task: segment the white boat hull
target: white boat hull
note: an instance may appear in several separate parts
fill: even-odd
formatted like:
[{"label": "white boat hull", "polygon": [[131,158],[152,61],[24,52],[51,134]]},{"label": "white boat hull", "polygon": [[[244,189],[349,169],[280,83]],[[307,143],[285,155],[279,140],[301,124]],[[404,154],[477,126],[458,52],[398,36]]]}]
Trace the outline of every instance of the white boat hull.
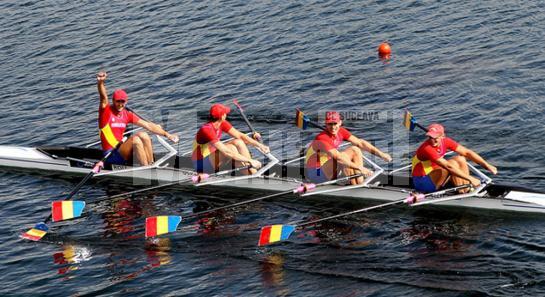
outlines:
[{"label": "white boat hull", "polygon": [[[86,175],[92,167],[95,160],[85,158],[77,160],[68,156],[57,156],[44,149],[7,146],[0,146],[0,168],[22,170],[33,173],[46,174],[58,173],[72,175]],[[489,194],[482,197],[473,197],[436,203],[432,205],[466,208],[509,211],[531,213],[545,213],[545,193],[538,193],[512,190],[508,187],[496,186],[494,190],[503,191],[499,194]],[[102,171],[93,178],[99,179],[106,178],[120,180],[143,186],[154,184],[172,183],[189,179],[193,174],[192,169],[185,167],[180,163],[190,164],[187,158],[172,157],[164,160],[156,167],[129,167],[115,166]],[[408,186],[407,177],[397,177],[397,179],[405,180],[405,186],[392,186],[392,177],[384,175],[378,179],[384,184],[391,184],[385,186],[379,185],[361,188],[338,191],[314,195],[321,199],[336,200],[346,199],[367,201],[379,203],[394,201],[406,198],[410,190]],[[276,192],[284,191],[295,188],[301,184],[295,177],[280,177],[282,171],[287,168],[278,167],[270,170],[276,177],[263,176],[250,179],[229,180],[232,176],[212,178],[200,186],[238,190]],[[320,187],[320,191],[325,191],[342,187],[337,185]],[[195,185],[185,183],[185,187],[195,187]],[[299,168],[292,168],[287,171],[297,171]],[[219,182],[216,184],[207,184],[211,182]],[[98,154],[95,149],[94,155]]]}]

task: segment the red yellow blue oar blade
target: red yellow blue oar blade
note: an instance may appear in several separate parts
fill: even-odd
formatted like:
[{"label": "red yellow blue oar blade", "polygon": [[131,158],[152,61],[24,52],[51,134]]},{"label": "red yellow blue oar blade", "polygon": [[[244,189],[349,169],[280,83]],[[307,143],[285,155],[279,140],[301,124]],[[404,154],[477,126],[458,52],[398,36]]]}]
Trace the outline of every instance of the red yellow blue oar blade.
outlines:
[{"label": "red yellow blue oar blade", "polygon": [[48,230],[49,229],[45,223],[38,223],[32,228],[28,231],[25,232],[20,235],[20,237],[25,239],[34,241],[38,241],[45,236]]},{"label": "red yellow blue oar blade", "polygon": [[289,239],[288,238],[295,229],[297,227],[293,225],[269,225],[271,226],[266,226],[261,229],[260,237],[258,242],[258,246],[262,246]]},{"label": "red yellow blue oar blade", "polygon": [[178,225],[181,221],[181,216],[157,216],[151,217],[146,218],[145,229],[145,237],[152,237],[176,231]]},{"label": "red yellow blue oar blade", "polygon": [[63,201],[56,201],[52,202],[52,221],[54,222],[71,219],[81,216],[83,210],[85,206],[85,201],[73,201],[65,200]]},{"label": "red yellow blue oar blade", "polygon": [[415,125],[415,120],[412,115],[408,110],[405,110],[403,119],[403,123],[407,130],[414,131]]},{"label": "red yellow blue oar blade", "polygon": [[304,114],[303,112],[298,109],[296,109],[296,115],[295,122],[296,126],[304,130],[307,129],[308,125],[308,119]]}]

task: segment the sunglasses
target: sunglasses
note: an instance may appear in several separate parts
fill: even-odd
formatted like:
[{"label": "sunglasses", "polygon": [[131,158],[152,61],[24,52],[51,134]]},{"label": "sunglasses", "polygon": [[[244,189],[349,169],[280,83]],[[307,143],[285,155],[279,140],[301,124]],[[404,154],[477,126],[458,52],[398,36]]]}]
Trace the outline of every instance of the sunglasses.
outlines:
[{"label": "sunglasses", "polygon": [[115,100],[115,103],[122,104],[124,104],[128,101],[124,100]]}]

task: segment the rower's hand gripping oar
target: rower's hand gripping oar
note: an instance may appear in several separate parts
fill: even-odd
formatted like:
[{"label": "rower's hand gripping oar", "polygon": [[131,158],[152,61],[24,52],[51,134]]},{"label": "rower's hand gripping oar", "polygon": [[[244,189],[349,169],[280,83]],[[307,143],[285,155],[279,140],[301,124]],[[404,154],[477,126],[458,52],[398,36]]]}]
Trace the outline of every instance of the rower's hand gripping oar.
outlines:
[{"label": "rower's hand gripping oar", "polygon": [[52,211],[48,217],[44,221],[37,224],[28,231],[21,234],[20,237],[28,240],[39,241],[47,232],[49,228],[46,224],[51,220],[57,221],[75,218],[80,216],[85,205],[85,202],[81,201],[70,201],[75,194],[80,190],[82,186],[104,167],[104,162],[110,157],[113,152],[118,150],[119,148],[127,139],[125,136],[115,147],[115,148],[106,153],[101,160],[96,163],[92,169],[73,189],[63,200],[55,201],[52,204]]},{"label": "rower's hand gripping oar", "polygon": [[368,211],[394,205],[403,203],[410,204],[426,199],[428,197],[436,197],[452,191],[456,191],[460,189],[470,187],[470,185],[463,185],[458,187],[447,189],[424,195],[420,194],[411,194],[406,198],[356,210],[331,216],[319,219],[301,223],[293,222],[286,224],[269,225],[262,228],[260,233],[260,237],[258,241],[258,246],[263,246],[282,241],[287,240],[294,231],[304,229],[305,226],[313,225],[324,221],[334,219]]},{"label": "rower's hand gripping oar", "polygon": [[[362,173],[338,179],[317,184],[310,183],[302,184],[296,188],[282,192],[242,201],[236,203],[199,212],[183,217],[183,219],[188,219],[198,217],[221,210],[227,209],[255,202],[291,194],[298,194],[302,195],[315,189],[316,188],[356,178],[364,175]],[[164,234],[175,232],[178,225],[182,220],[181,216],[170,215],[168,216],[155,216],[146,218],[145,237],[152,237]]]}]

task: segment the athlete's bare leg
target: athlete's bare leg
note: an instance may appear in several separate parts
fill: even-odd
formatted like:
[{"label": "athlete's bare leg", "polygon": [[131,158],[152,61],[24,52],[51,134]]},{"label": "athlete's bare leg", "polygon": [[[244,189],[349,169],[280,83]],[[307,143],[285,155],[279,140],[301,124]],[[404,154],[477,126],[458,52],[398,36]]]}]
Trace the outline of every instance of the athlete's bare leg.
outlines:
[{"label": "athlete's bare leg", "polygon": [[119,151],[122,157],[126,160],[130,160],[132,155],[136,156],[137,161],[142,165],[145,166],[149,164],[144,148],[144,144],[142,142],[140,138],[133,135],[125,142],[120,146]]},{"label": "athlete's bare leg", "polygon": [[134,135],[139,138],[143,144],[144,151],[146,156],[146,159],[148,164],[152,164],[154,161],[153,152],[152,141],[150,137],[146,132],[142,131],[139,132]]},{"label": "athlete's bare leg", "polygon": [[[467,174],[469,174],[469,168],[467,164],[466,158],[462,156],[456,156],[452,158],[447,161],[453,165],[453,166],[457,166],[461,171]],[[452,176],[452,181],[454,185],[454,186],[458,186],[465,185],[471,183],[467,180],[459,177]],[[461,193],[466,193],[470,191],[470,189],[466,188],[459,191]]]},{"label": "athlete's bare leg", "polygon": [[[345,155],[348,158],[354,163],[355,163],[359,166],[363,165],[363,155],[361,149],[357,147],[353,146],[352,146],[341,152],[340,153]],[[355,175],[361,173],[357,170],[350,168],[345,167],[343,170],[345,176]],[[358,184],[362,184],[364,182],[364,178],[365,177],[361,176],[360,177],[353,179],[349,180],[352,185]]]},{"label": "athlete's bare leg", "polygon": [[442,168],[438,168],[429,173],[429,176],[432,181],[435,185],[436,189],[440,189],[447,181],[450,176],[450,174],[447,170]]},{"label": "athlete's bare leg", "polygon": [[[251,158],[253,158],[252,157],[246,145],[242,140],[238,139],[235,139],[230,141],[225,144],[229,149],[233,150],[246,157]],[[220,159],[221,157],[221,164],[225,164],[229,162],[232,162],[232,159],[231,159],[226,156],[222,154],[221,153]],[[233,166],[237,168],[249,165],[243,162],[240,162],[236,161]],[[252,168],[248,170],[248,174],[253,174],[258,171],[254,168]]]},{"label": "athlete's bare leg", "polygon": [[[438,189],[445,184],[450,175],[452,179],[452,184],[455,186],[459,186],[469,184],[469,181],[462,178],[451,175],[446,169],[441,168],[433,171],[429,174],[430,177]],[[449,162],[448,163],[462,171],[469,174],[469,169],[465,157],[461,156],[456,156],[446,161]],[[467,189],[462,189],[457,192],[461,193],[466,193],[471,189],[465,188]]]}]

